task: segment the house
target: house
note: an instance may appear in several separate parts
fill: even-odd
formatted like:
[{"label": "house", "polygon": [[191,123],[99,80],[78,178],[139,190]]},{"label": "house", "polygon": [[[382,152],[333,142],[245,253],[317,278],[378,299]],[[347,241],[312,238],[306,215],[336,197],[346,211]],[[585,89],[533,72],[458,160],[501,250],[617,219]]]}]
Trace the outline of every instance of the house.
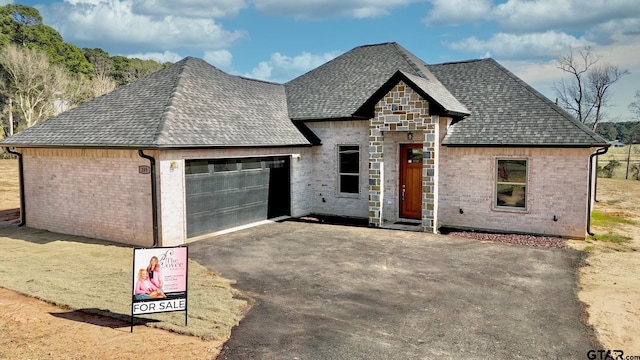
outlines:
[{"label": "house", "polygon": [[358,47],[287,83],[277,84],[229,75],[197,58],[186,58],[169,67],[63,113],[0,142],[20,155],[23,196],[23,221],[31,227],[110,240],[140,246],[181,244],[203,235],[272,218],[318,214],[366,218],[371,227],[394,227],[396,223],[416,224],[415,229],[435,233],[442,227],[554,235],[584,239],[592,201],[592,157],[607,150],[608,143],[492,59],[487,59],[428,65],[395,42]]},{"label": "house", "polygon": [[624,147],[625,145],[625,144],[617,140],[612,140],[614,141],[608,141],[609,145],[613,147]]}]

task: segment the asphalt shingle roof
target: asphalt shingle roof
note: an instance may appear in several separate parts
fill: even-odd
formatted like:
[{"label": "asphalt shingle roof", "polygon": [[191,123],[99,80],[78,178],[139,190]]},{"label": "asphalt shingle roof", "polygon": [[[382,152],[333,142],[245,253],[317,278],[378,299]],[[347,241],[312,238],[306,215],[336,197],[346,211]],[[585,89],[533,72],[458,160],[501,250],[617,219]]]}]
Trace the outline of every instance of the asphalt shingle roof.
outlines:
[{"label": "asphalt shingle roof", "polygon": [[534,89],[492,59],[483,59],[462,62],[448,63],[428,66],[431,71],[452,94],[470,110],[471,115],[452,125],[443,141],[443,145],[508,146],[606,146],[606,141]]},{"label": "asphalt shingle roof", "polygon": [[244,78],[227,74],[199,59],[186,58],[175,64],[36,125],[0,142],[0,146],[52,146],[170,148],[215,147],[302,146],[319,143],[300,120],[344,119],[364,117],[364,111],[381,91],[400,75],[456,119],[442,143],[451,146],[605,146],[607,142],[492,59],[428,65],[396,43],[385,43],[358,47],[311,71],[283,85]]},{"label": "asphalt shingle roof", "polygon": [[287,93],[289,114],[293,120],[309,120],[351,118],[361,106],[397,72],[419,79],[420,85],[437,102],[447,110],[463,113],[468,113],[465,107],[456,100],[429,70],[426,64],[396,43],[385,43],[383,44],[360,46],[285,84]]},{"label": "asphalt shingle roof", "polygon": [[183,148],[187,147],[272,146],[309,145],[309,141],[300,133],[287,114],[285,90],[283,85],[253,80],[227,74],[199,59],[188,57],[168,67],[103,96],[99,97],[25,130],[3,141],[3,145],[119,147]]}]

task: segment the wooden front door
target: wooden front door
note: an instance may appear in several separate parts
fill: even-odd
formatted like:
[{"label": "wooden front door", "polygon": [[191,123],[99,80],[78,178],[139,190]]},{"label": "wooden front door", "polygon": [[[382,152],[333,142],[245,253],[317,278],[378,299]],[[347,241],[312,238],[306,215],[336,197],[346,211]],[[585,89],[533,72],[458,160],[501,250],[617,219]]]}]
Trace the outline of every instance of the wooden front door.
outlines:
[{"label": "wooden front door", "polygon": [[400,148],[400,218],[421,219],[422,205],[422,181],[423,155],[422,144],[402,144]]}]

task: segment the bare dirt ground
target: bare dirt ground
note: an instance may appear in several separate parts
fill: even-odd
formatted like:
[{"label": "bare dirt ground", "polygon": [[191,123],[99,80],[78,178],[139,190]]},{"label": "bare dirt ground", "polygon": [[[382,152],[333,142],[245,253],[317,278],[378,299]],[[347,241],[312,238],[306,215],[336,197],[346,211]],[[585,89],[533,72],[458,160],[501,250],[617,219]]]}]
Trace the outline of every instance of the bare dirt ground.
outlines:
[{"label": "bare dirt ground", "polygon": [[218,341],[203,341],[197,337],[180,335],[154,328],[138,325],[134,327],[134,332],[130,333],[130,325],[120,320],[74,311],[65,310],[53,305],[0,288],[0,359],[139,359],[144,357],[155,358],[200,359],[215,359],[219,352],[222,343]]},{"label": "bare dirt ground", "polygon": [[598,203],[594,206],[595,211],[629,220],[634,223],[605,224],[591,227],[597,236],[608,233],[627,236],[632,240],[620,243],[589,240],[585,242],[573,241],[569,244],[576,248],[590,250],[585,264],[580,271],[580,289],[578,296],[588,307],[588,323],[594,327],[600,341],[606,348],[623,350],[626,355],[640,355],[640,281],[640,181],[627,181],[619,179],[598,179]]},{"label": "bare dirt ground", "polygon": [[[140,325],[136,326],[132,335],[128,324],[114,319],[67,310],[0,288],[0,359],[78,359],[82,358],[127,359],[138,359],[144,357],[215,359],[223,343],[214,341],[203,341],[196,337],[185,336]],[[598,179],[598,201],[595,210],[630,220],[636,223],[611,226],[595,226],[591,228],[598,235],[611,233],[629,236],[632,240],[621,243],[614,243],[600,240],[570,241],[569,246],[590,252],[585,265],[580,271],[579,298],[587,305],[588,317],[587,322],[594,327],[600,341],[606,349],[622,349],[626,355],[640,355],[640,249],[640,182],[611,179]],[[17,166],[6,161],[0,161],[0,210],[12,209],[19,206],[19,198],[10,194],[17,191]],[[11,192],[4,186],[15,186]],[[9,220],[13,217],[9,213],[4,212]]]}]

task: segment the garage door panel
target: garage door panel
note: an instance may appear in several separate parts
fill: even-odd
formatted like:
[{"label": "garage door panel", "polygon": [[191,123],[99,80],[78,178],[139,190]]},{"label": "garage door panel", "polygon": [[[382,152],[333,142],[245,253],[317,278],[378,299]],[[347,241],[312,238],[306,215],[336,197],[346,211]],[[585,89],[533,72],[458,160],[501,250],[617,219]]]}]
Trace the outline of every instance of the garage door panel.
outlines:
[{"label": "garage door panel", "polygon": [[[240,159],[236,165],[232,159],[222,160],[212,160],[209,166],[203,166],[203,160],[194,161],[192,168],[187,160],[186,187],[187,237],[191,237],[253,222],[267,219],[274,206],[268,203],[274,199],[279,199],[287,202],[285,210],[278,210],[278,216],[283,212],[289,213],[288,160],[275,161],[272,157],[267,159]],[[287,184],[284,188],[281,183],[283,179],[283,164],[286,164]],[[278,186],[269,187],[271,181],[278,182]],[[277,170],[275,179],[272,170]],[[277,169],[271,169],[275,165]]]}]

